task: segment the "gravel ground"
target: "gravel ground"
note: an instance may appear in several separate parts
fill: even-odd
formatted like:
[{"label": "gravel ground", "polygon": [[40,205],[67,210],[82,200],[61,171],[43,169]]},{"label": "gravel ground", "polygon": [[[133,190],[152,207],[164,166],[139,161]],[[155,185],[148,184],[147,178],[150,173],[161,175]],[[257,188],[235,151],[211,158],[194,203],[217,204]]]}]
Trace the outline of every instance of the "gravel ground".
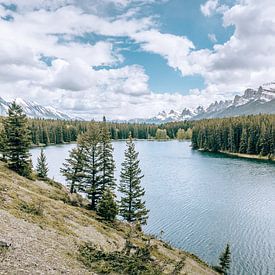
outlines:
[{"label": "gravel ground", "polygon": [[[0,270],[0,274],[93,274],[82,267],[73,254],[73,252],[78,250],[73,238],[65,237],[58,234],[55,231],[42,229],[36,225],[16,218],[7,212],[0,209],[0,241],[5,242],[11,246],[1,255]],[[72,252],[72,255],[67,254]]]}]

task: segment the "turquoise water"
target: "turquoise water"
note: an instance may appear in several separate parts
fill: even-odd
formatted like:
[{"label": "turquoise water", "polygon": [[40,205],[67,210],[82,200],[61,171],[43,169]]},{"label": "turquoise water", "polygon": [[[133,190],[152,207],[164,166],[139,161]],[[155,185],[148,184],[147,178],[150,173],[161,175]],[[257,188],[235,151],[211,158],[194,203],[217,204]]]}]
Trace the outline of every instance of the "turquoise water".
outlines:
[{"label": "turquoise water", "polygon": [[[144,231],[157,235],[164,231],[162,238],[174,245],[197,255],[210,264],[216,264],[218,256],[229,241],[232,251],[232,263],[231,274],[275,274],[275,167],[273,163],[227,157],[223,155],[204,153],[191,150],[189,142],[180,142],[176,141],[162,142],[136,141],[136,147],[140,154],[140,164],[144,174],[143,185],[146,190],[146,198],[147,206],[150,210],[150,217]],[[59,170],[69,150],[76,145],[72,145],[52,146],[46,148],[45,152],[48,159],[51,178],[64,183],[64,178],[59,174]],[[114,154],[117,167],[116,173],[118,178],[120,165],[122,161],[125,148],[125,142],[114,142]],[[41,149],[37,148],[32,151],[34,165]]]}]

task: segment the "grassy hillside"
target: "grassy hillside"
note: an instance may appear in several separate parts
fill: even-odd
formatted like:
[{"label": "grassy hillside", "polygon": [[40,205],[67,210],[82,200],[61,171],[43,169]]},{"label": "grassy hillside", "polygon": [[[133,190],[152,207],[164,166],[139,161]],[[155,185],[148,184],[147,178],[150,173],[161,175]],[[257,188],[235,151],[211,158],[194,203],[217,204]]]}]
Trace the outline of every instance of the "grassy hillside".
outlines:
[{"label": "grassy hillside", "polygon": [[[0,274],[103,274],[101,273],[116,274],[129,266],[137,266],[140,273],[130,273],[130,269],[121,274],[216,274],[213,270],[194,256],[171,247],[165,243],[145,235],[121,222],[110,224],[105,223],[93,212],[85,209],[86,202],[80,197],[70,196],[63,186],[53,182],[31,181],[19,176],[5,167],[3,163],[0,163],[0,261],[1,265]],[[6,248],[4,244],[9,244]]]}]

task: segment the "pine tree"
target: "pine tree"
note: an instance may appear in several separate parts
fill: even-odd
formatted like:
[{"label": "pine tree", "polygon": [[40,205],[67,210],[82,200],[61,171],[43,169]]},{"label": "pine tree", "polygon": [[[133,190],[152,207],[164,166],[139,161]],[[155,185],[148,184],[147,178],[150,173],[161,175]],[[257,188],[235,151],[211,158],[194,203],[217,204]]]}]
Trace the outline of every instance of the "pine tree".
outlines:
[{"label": "pine tree", "polygon": [[222,253],[219,258],[219,264],[220,268],[223,273],[223,274],[227,274],[227,272],[230,268],[231,256],[230,248],[229,244],[227,244],[225,249]]},{"label": "pine tree", "polygon": [[240,145],[239,152],[242,153],[247,153],[248,143],[248,139],[247,130],[244,128],[241,135]]},{"label": "pine tree", "polygon": [[144,189],[141,186],[141,180],[143,176],[139,167],[138,152],[136,152],[134,144],[130,135],[127,143],[127,147],[125,153],[125,159],[122,164],[121,175],[119,190],[122,194],[120,205],[120,214],[123,218],[129,222],[137,222],[141,224],[146,224],[148,216],[148,211],[145,206],[145,202],[142,199],[145,193]]},{"label": "pine tree", "polygon": [[8,110],[8,117],[4,120],[4,124],[5,132],[7,138],[6,151],[6,155],[8,160],[8,164],[9,168],[13,170],[19,174],[26,177],[30,177],[32,172],[32,168],[29,151],[30,146],[31,142],[31,134],[28,128],[28,121],[26,116],[23,111],[22,107],[21,107],[14,102],[13,101]]},{"label": "pine tree", "polygon": [[6,157],[7,143],[7,138],[6,133],[4,129],[1,124],[0,133],[0,146],[1,160],[6,161]]},{"label": "pine tree", "polygon": [[99,170],[101,174],[100,178],[101,192],[101,197],[104,192],[106,188],[115,189],[116,184],[115,181],[114,175],[115,165],[113,157],[113,149],[111,141],[110,133],[105,117],[103,118],[103,122],[101,125],[100,134],[101,138],[100,143],[99,164]]},{"label": "pine tree", "polygon": [[98,205],[97,209],[97,213],[106,220],[110,221],[114,221],[118,213],[118,208],[117,204],[115,200],[115,196],[109,188],[107,188],[104,192],[102,197]]},{"label": "pine tree", "polygon": [[70,191],[70,193],[76,193],[77,191],[82,189],[82,183],[84,175],[83,170],[84,165],[85,161],[85,156],[83,152],[84,148],[83,147],[78,145],[77,147],[72,149],[70,153],[69,158],[66,159],[64,164],[63,165],[64,167],[60,169],[60,171],[66,179],[67,180]]},{"label": "pine tree", "polygon": [[38,177],[42,179],[47,179],[48,169],[48,167],[46,157],[44,152],[42,148],[40,154],[40,155],[37,160],[37,166],[36,168]]},{"label": "pine tree", "polygon": [[100,160],[99,156],[100,152],[100,130],[98,125],[96,123],[92,125],[87,133],[83,134],[79,142],[82,143],[84,148],[85,159],[83,173],[84,191],[87,195],[88,199],[92,202],[90,203],[91,209],[95,210],[102,191],[100,179]]}]

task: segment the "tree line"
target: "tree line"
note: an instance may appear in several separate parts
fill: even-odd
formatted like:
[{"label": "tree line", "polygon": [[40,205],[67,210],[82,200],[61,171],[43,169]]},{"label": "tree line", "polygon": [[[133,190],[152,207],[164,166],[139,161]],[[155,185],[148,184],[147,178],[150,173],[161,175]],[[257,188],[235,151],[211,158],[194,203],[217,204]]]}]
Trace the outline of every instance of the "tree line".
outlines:
[{"label": "tree line", "polygon": [[275,115],[251,115],[249,116],[235,117],[231,118],[213,119],[199,121],[195,123],[192,132],[192,147],[195,149],[201,149],[214,152],[225,151],[234,153],[251,154],[266,156],[270,158],[274,157],[275,153]]},{"label": "tree line", "polygon": [[[53,144],[60,144],[72,142],[76,142],[79,135],[86,132],[89,126],[97,123],[94,121],[76,121],[54,120],[34,119],[29,120],[29,129],[31,133],[31,140],[33,145],[38,145],[42,144],[46,145]],[[106,122],[106,125],[110,133],[111,139],[116,140],[124,140],[128,138],[129,132],[131,132],[134,139],[149,139],[155,137],[158,128],[156,125],[142,124],[118,123]]]},{"label": "tree line", "polygon": [[[56,120],[34,119],[29,119],[29,125],[28,127],[31,133],[31,144],[36,145],[63,144],[64,143],[76,142],[79,135],[86,132],[89,127],[96,122],[94,121],[74,121]],[[126,140],[128,137],[130,131],[133,139],[174,139],[179,137],[179,139],[189,139],[192,123],[190,122],[171,123],[159,125],[140,123],[142,124],[134,123],[123,123],[105,122],[110,134],[111,139],[116,140]],[[186,136],[182,135],[183,131],[187,132],[189,128],[189,131]],[[162,137],[165,136],[159,133],[166,131],[165,138]],[[181,135],[178,137],[178,131],[181,131]]]}]

